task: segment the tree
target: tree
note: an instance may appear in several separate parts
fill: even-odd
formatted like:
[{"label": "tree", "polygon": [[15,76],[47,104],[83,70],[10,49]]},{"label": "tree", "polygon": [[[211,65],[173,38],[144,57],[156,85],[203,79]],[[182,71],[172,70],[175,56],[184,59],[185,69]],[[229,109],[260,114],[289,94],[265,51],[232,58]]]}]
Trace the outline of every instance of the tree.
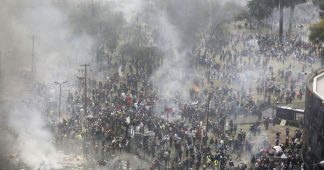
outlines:
[{"label": "tree", "polygon": [[319,3],[319,15],[322,19],[324,16],[324,2],[320,2],[322,3]]},{"label": "tree", "polygon": [[290,6],[290,12],[289,21],[288,32],[288,36],[290,36],[292,31],[292,22],[294,14],[294,10],[296,5],[302,3],[306,2],[306,0],[288,0],[288,4],[286,4]]},{"label": "tree", "polygon": [[[324,41],[324,20],[322,19],[319,23],[315,24],[310,27],[310,32],[311,32],[309,36],[309,40],[314,43],[319,45],[320,47],[321,45]],[[323,50],[320,51],[321,64],[323,67],[324,63],[324,57]]]},{"label": "tree", "polygon": [[282,43],[283,29],[283,11],[285,7],[290,7],[289,27],[288,30],[288,37],[291,33],[292,29],[292,22],[294,14],[295,5],[306,2],[306,0],[250,0],[247,5],[249,9],[251,16],[260,21],[268,17],[272,14],[273,9],[278,7],[279,9],[280,16],[279,23],[279,31],[280,43]]},{"label": "tree", "polygon": [[73,7],[69,12],[69,18],[71,26],[73,33],[77,34],[85,34],[91,36],[93,41],[93,47],[97,53],[95,55],[100,67],[104,67],[104,63],[108,63],[111,61],[111,57],[122,40],[122,36],[124,32],[126,23],[122,14],[123,13],[115,12],[107,3],[93,2],[82,2],[78,3],[78,8]]},{"label": "tree", "polygon": [[272,13],[274,5],[272,0],[250,0],[249,2],[248,0],[247,6],[249,9],[250,14],[257,20],[260,21],[264,19],[269,17]]},{"label": "tree", "polygon": [[289,27],[288,30],[288,36],[290,36],[292,29],[292,21],[294,14],[294,10],[296,5],[302,3],[306,2],[306,0],[271,0],[273,4],[273,7],[279,7],[280,16],[279,25],[279,33],[280,43],[282,43],[283,29],[283,11],[284,7],[290,7]]},{"label": "tree", "polygon": [[280,43],[282,43],[283,27],[283,14],[284,4],[285,0],[250,0],[247,4],[249,11],[251,15],[252,16],[259,21],[269,17],[272,13],[274,8],[279,7],[280,16],[279,25],[279,33]]},{"label": "tree", "polygon": [[324,0],[312,0],[313,4],[315,5],[319,5],[319,4],[324,2]]},{"label": "tree", "polygon": [[312,42],[317,44],[322,43],[324,42],[324,20],[321,20],[320,22],[311,26],[310,29],[311,32],[309,36],[309,40]]},{"label": "tree", "polygon": [[236,20],[234,21],[239,21],[247,19],[245,20],[247,20],[251,17],[249,11],[242,9],[244,10],[242,10],[238,13],[236,14],[234,18]]}]

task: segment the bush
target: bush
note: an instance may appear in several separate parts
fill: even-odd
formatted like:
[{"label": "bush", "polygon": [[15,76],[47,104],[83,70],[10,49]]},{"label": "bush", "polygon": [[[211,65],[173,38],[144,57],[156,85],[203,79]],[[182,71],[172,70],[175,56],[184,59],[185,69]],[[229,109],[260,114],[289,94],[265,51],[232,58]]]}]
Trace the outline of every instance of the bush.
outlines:
[{"label": "bush", "polygon": [[322,10],[324,10],[324,3],[323,2],[319,4],[319,8]]}]

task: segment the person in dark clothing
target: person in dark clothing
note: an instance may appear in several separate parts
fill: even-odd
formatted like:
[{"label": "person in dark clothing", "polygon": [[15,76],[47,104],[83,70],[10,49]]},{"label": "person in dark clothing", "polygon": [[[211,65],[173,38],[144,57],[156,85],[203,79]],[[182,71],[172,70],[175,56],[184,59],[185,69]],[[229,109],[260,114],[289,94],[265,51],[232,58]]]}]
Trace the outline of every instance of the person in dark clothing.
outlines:
[{"label": "person in dark clothing", "polygon": [[231,158],[229,161],[229,164],[230,170],[234,167],[234,163]]}]

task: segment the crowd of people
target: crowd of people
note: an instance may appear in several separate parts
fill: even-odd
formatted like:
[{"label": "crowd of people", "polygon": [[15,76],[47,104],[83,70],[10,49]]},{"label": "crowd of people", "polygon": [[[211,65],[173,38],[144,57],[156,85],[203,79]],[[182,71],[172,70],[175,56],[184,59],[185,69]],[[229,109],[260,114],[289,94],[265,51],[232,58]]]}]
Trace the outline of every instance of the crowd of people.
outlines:
[{"label": "crowd of people", "polygon": [[[132,152],[139,155],[152,162],[151,168],[156,169],[162,168],[179,169],[205,169],[209,168],[220,169],[245,169],[249,168],[258,169],[270,169],[276,167],[286,169],[298,169],[303,166],[301,159],[301,131],[297,130],[293,137],[286,133],[286,141],[280,141],[279,131],[275,141],[255,137],[262,133],[261,122],[265,123],[266,127],[264,131],[268,130],[270,118],[262,119],[262,110],[256,101],[262,98],[267,105],[283,103],[288,104],[295,100],[303,98],[305,91],[306,68],[317,62],[316,48],[309,43],[302,41],[300,37],[291,38],[282,45],[278,44],[278,36],[270,34],[252,34],[246,35],[234,34],[228,37],[227,46],[223,46],[213,55],[210,51],[203,55],[197,53],[200,67],[206,70],[205,76],[196,81],[195,87],[200,89],[192,89],[191,96],[191,102],[183,101],[176,95],[171,100],[175,103],[171,106],[166,104],[163,109],[156,109],[156,104],[159,99],[158,92],[154,88],[149,75],[143,71],[134,71],[132,61],[128,62],[124,60],[117,62],[110,77],[104,80],[88,79],[87,96],[82,83],[78,90],[68,93],[66,112],[70,114],[59,123],[56,138],[58,143],[63,144],[70,140],[75,140],[82,148],[83,153],[94,156],[104,165],[104,160],[112,154],[118,154],[118,152]],[[241,115],[245,118],[249,116],[257,116],[258,120],[251,127],[246,133],[235,120]],[[301,63],[302,71],[298,68],[293,63]],[[181,119],[168,119],[177,116]],[[127,75],[120,75],[121,70]],[[276,67],[282,63],[282,68]],[[117,66],[122,64],[122,68]]]},{"label": "crowd of people", "polygon": [[[141,88],[137,95],[132,94],[125,86],[131,84],[127,83],[116,88],[110,83],[117,80],[112,80],[103,84],[93,81],[91,87],[95,87],[91,91],[87,99],[88,107],[87,111],[82,110],[82,93],[70,94],[68,98],[69,111],[74,114],[68,120],[64,120],[59,126],[58,140],[64,142],[65,138],[80,138],[83,146],[83,152],[87,154],[92,150],[97,154],[101,154],[102,158],[118,150],[130,151],[131,146],[130,141],[134,143],[133,147],[141,148],[141,152],[155,159],[154,166],[181,168],[195,167],[195,169],[211,167],[226,166],[231,154],[235,152],[240,153],[245,145],[245,139],[246,133],[242,131],[237,132],[237,127],[232,120],[228,128],[226,125],[228,114],[239,114],[239,112],[252,112],[252,108],[255,108],[255,103],[249,97],[235,93],[230,89],[225,86],[221,89],[216,89],[212,99],[213,105],[209,111],[210,119],[207,128],[203,126],[205,125],[205,115],[206,109],[204,101],[199,101],[195,104],[182,104],[180,113],[172,113],[172,110],[166,109],[161,114],[178,114],[182,116],[185,121],[168,121],[159,117],[153,110],[155,97],[149,89],[149,87]],[[207,135],[209,130],[214,135]],[[234,105],[241,105],[236,109]],[[108,91],[112,94],[104,93]]]},{"label": "crowd of people", "polygon": [[260,148],[258,153],[252,155],[251,163],[254,164],[255,169],[259,170],[264,169],[304,169],[304,166],[301,153],[302,151],[302,140],[301,138],[302,134],[300,130],[296,130],[292,138],[290,140],[289,131],[289,127],[286,130],[286,138],[284,143],[280,144],[279,140],[281,133],[279,132],[276,133],[276,143],[274,147],[265,140],[262,144],[258,146]]}]

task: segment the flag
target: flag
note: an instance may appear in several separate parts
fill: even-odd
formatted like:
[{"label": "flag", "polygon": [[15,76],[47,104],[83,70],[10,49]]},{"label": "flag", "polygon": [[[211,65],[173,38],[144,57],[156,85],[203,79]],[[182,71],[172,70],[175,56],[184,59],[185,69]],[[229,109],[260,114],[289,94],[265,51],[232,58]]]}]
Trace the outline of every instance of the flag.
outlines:
[{"label": "flag", "polygon": [[126,117],[126,123],[129,124],[130,124],[130,116]]},{"label": "flag", "polygon": [[122,69],[122,65],[120,65],[118,69],[118,73],[120,77],[123,77]]}]

